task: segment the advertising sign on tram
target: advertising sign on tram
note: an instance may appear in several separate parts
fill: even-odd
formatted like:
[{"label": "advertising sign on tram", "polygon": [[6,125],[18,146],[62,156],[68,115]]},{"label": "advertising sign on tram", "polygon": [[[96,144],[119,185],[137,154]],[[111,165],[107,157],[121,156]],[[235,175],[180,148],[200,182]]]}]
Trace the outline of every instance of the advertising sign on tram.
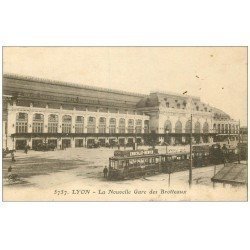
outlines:
[{"label": "advertising sign on tram", "polygon": [[169,146],[167,149],[167,153],[171,154],[174,153],[186,153],[190,151],[190,150],[189,146],[174,146],[170,148]]},{"label": "advertising sign on tram", "polygon": [[114,156],[126,157],[137,156],[149,155],[158,154],[158,150],[156,149],[149,149],[145,150],[129,150],[125,151],[117,150],[114,152]]}]

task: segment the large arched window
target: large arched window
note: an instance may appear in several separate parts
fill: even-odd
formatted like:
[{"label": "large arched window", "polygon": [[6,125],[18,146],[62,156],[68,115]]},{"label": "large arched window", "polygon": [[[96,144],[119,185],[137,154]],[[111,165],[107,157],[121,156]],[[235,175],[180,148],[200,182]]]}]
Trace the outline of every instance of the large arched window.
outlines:
[{"label": "large arched window", "polygon": [[16,120],[16,133],[27,133],[28,131],[28,114],[26,113],[17,113]]},{"label": "large arched window", "polygon": [[116,119],[114,118],[110,118],[109,123],[109,133],[112,133],[110,134],[115,133],[116,133]]},{"label": "large arched window", "polygon": [[237,133],[238,135],[239,131],[239,125],[235,125],[235,133]]},{"label": "large arched window", "polygon": [[227,135],[228,131],[228,124],[225,124],[225,132]]},{"label": "large arched window", "polygon": [[194,133],[201,133],[201,126],[199,122],[197,121],[195,124]]},{"label": "large arched window", "polygon": [[82,116],[76,116],[75,125],[75,133],[84,133],[84,117]]},{"label": "large arched window", "polygon": [[99,133],[106,133],[106,118],[104,117],[100,117],[99,120]]},{"label": "large arched window", "polygon": [[136,125],[135,129],[136,133],[142,133],[142,120],[138,119],[136,121]]},{"label": "large arched window", "polygon": [[71,133],[72,119],[73,118],[69,115],[64,115],[62,118],[62,133]]},{"label": "large arched window", "polygon": [[221,126],[222,125],[218,124],[218,133],[222,132],[221,131]]},{"label": "large arched window", "polygon": [[134,120],[133,119],[129,119],[128,122],[128,133],[134,133]]},{"label": "large arched window", "polygon": [[96,129],[96,118],[94,117],[88,117],[87,128],[87,133],[95,133]]},{"label": "large arched window", "polygon": [[44,116],[43,114],[35,113],[33,116],[33,121],[32,132],[35,133],[43,133],[44,123]]},{"label": "large arched window", "polygon": [[186,122],[185,129],[185,133],[191,133],[191,120],[189,120]]},{"label": "large arched window", "polygon": [[120,118],[119,121],[119,133],[125,133],[125,119],[124,118]]},{"label": "large arched window", "polygon": [[217,128],[216,124],[213,124],[213,132],[217,132]]},{"label": "large arched window", "polygon": [[164,133],[168,132],[169,133],[173,132],[172,131],[172,125],[170,121],[168,119],[166,122],[165,120],[164,129]]},{"label": "large arched window", "polygon": [[144,123],[144,133],[149,133],[149,120],[145,120]]},{"label": "large arched window", "polygon": [[209,133],[209,126],[207,122],[206,121],[203,125],[203,133]]},{"label": "large arched window", "polygon": [[48,118],[48,133],[57,133],[58,131],[58,115],[54,114],[50,114]]},{"label": "large arched window", "polygon": [[232,125],[232,133],[235,134],[235,125]]},{"label": "large arched window", "polygon": [[175,125],[175,133],[182,133],[182,123],[179,121],[177,121]]},{"label": "large arched window", "polygon": [[224,126],[224,124],[222,124],[221,127],[221,132],[224,133],[225,133]]}]

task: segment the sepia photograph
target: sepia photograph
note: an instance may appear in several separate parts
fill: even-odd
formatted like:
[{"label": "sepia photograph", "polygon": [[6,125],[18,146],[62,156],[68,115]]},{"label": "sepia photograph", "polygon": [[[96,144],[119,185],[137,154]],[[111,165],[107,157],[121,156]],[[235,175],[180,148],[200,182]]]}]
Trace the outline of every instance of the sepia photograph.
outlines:
[{"label": "sepia photograph", "polygon": [[247,201],[248,184],[247,155],[248,142],[247,109],[247,47],[214,47],[3,47],[2,124],[2,169],[3,201],[189,201]]}]

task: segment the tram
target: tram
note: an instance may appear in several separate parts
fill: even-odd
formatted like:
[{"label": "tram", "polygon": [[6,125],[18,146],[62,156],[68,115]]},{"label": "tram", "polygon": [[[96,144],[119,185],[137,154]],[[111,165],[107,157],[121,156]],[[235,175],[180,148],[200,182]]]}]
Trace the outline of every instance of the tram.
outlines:
[{"label": "tram", "polygon": [[159,154],[157,149],[150,149],[146,150],[128,150],[124,151],[118,150],[114,152],[114,156],[109,159],[109,167],[108,178],[112,180],[113,179],[117,179],[134,178],[144,176],[148,174],[154,174],[161,171],[160,166],[161,159],[161,155]]},{"label": "tram", "polygon": [[[166,154],[159,154],[157,149],[152,148],[147,150],[130,150],[124,151],[118,150],[114,152],[114,156],[109,159],[109,168],[108,177],[110,180],[119,179],[128,179],[141,177],[147,175],[151,175],[163,172],[164,173],[171,173],[186,170],[190,168],[190,152],[173,152]],[[193,146],[193,152],[192,156],[193,162],[193,167],[196,168],[204,167],[213,164],[219,164],[223,163],[225,159],[225,155],[219,145],[212,145],[212,147],[206,145],[201,146]],[[228,162],[236,161],[237,157],[237,153],[234,147],[226,150],[226,157]]]},{"label": "tram", "polygon": [[210,152],[209,145],[205,145],[201,146],[193,146],[193,161],[194,167],[201,167],[208,166],[211,162],[211,156]]},{"label": "tram", "polygon": [[188,152],[179,152],[175,153],[165,154],[161,155],[161,166],[162,172],[166,173],[170,173],[187,170],[189,168],[190,164],[190,153]]}]

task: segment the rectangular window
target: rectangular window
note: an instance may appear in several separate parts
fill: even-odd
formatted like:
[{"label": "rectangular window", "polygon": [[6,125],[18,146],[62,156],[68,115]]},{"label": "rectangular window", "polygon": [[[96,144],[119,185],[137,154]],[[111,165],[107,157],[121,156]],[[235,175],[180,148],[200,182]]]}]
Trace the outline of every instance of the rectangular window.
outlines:
[{"label": "rectangular window", "polygon": [[16,125],[16,133],[27,133],[28,128],[27,123],[28,122],[17,122]]},{"label": "rectangular window", "polygon": [[109,129],[109,133],[116,133],[116,129],[115,125],[110,125]]},{"label": "rectangular window", "polygon": [[95,133],[95,125],[88,125],[87,129],[87,133]]},{"label": "rectangular window", "polygon": [[62,123],[62,133],[71,133],[71,124],[64,123],[63,125]]},{"label": "rectangular window", "polygon": [[125,133],[125,125],[120,125],[119,128],[119,133]]},{"label": "rectangular window", "polygon": [[32,132],[35,133],[43,133],[43,122],[33,122]]},{"label": "rectangular window", "polygon": [[76,124],[75,127],[75,133],[84,133],[84,125],[82,124]]},{"label": "rectangular window", "polygon": [[104,125],[99,125],[99,133],[106,133],[106,126]]},{"label": "rectangular window", "polygon": [[57,133],[58,131],[58,123],[49,123],[48,126],[48,133]]}]

